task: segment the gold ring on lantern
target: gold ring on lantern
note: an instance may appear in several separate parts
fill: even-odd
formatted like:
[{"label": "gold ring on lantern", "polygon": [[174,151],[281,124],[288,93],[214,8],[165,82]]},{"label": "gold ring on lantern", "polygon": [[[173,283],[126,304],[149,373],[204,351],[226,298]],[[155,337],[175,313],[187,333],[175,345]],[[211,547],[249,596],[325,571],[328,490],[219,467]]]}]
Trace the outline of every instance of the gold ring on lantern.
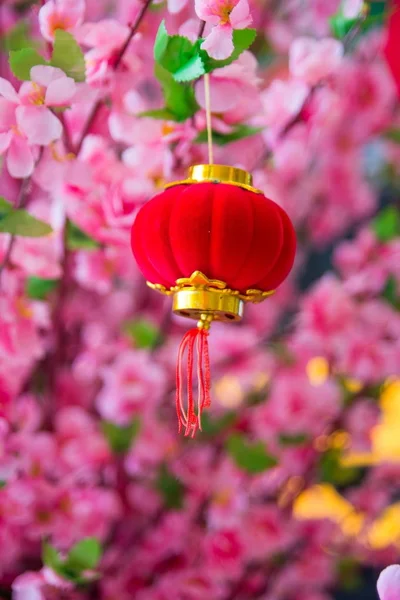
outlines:
[{"label": "gold ring on lantern", "polygon": [[195,165],[189,168],[189,176],[187,179],[170,183],[165,185],[165,189],[179,185],[200,183],[204,182],[223,183],[239,187],[257,194],[262,194],[262,191],[252,186],[252,175],[245,170],[230,166],[210,164],[205,164],[203,165]]}]

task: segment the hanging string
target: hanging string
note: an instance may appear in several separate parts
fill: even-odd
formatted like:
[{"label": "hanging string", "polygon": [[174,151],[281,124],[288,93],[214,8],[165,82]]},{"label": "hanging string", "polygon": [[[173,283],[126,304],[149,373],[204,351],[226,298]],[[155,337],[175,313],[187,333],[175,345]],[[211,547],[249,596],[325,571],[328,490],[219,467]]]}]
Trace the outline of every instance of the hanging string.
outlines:
[{"label": "hanging string", "polygon": [[207,135],[208,147],[208,160],[209,164],[213,164],[213,148],[212,135],[211,112],[211,105],[210,82],[210,77],[208,73],[204,75],[204,86],[205,94],[206,114]]}]

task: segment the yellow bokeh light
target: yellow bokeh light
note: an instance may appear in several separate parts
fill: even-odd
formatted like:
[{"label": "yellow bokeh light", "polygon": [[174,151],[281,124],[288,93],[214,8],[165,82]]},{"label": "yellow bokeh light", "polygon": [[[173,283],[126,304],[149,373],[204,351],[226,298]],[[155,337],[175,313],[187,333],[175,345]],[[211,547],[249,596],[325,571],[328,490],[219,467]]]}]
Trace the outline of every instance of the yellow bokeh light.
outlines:
[{"label": "yellow bokeh light", "polygon": [[313,358],[309,360],[306,367],[306,371],[308,378],[310,382],[313,386],[317,386],[321,385],[326,381],[329,376],[329,366],[328,361],[323,357],[319,356]]},{"label": "yellow bokeh light", "polygon": [[378,519],[376,519],[369,529],[367,536],[367,540],[370,546],[376,550],[383,549],[393,544],[400,545],[400,503],[396,503],[386,509]]},{"label": "yellow bokeh light", "polygon": [[230,375],[225,375],[214,384],[214,391],[215,395],[221,405],[227,408],[235,409],[244,401],[244,392],[241,383],[237,377]]}]

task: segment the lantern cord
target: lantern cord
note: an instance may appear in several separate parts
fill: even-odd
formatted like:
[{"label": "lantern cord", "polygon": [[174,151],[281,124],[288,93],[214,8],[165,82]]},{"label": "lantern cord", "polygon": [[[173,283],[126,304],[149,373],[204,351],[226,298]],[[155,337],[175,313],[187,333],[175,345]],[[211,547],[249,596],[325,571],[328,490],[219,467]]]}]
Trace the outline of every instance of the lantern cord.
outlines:
[{"label": "lantern cord", "polygon": [[[202,430],[201,418],[203,410],[209,407],[211,403],[210,392],[211,387],[210,364],[209,357],[208,340],[210,320],[206,318],[201,318],[197,327],[192,329],[187,332],[182,340],[179,350],[176,377],[176,408],[178,420],[179,433],[184,429],[184,435],[193,437],[198,429]],[[197,397],[195,403],[193,388],[193,369],[196,355],[197,363],[195,374],[197,378]],[[184,405],[185,382],[186,384],[187,410]],[[184,372],[184,356],[186,351],[187,352],[186,365],[186,375]]]},{"label": "lantern cord", "polygon": [[213,164],[213,148],[212,135],[211,112],[211,104],[210,81],[210,77],[208,73],[204,75],[205,104],[206,106],[206,120],[207,130],[208,152],[208,160],[209,164]]}]

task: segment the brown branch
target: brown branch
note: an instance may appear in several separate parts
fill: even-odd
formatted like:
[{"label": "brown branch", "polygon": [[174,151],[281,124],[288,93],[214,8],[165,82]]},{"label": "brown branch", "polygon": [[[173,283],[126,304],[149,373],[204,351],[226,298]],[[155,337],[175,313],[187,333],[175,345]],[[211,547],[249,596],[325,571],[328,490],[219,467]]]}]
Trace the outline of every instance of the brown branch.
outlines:
[{"label": "brown branch", "polygon": [[[113,65],[113,70],[117,71],[121,63],[127,49],[134,36],[137,32],[148,9],[152,1],[153,0],[145,0],[139,13],[135,21],[131,26],[129,35],[121,48]],[[80,139],[75,150],[75,154],[78,155],[81,149],[84,140],[94,123],[99,111],[105,100],[98,100],[94,105],[82,132]]]}]

